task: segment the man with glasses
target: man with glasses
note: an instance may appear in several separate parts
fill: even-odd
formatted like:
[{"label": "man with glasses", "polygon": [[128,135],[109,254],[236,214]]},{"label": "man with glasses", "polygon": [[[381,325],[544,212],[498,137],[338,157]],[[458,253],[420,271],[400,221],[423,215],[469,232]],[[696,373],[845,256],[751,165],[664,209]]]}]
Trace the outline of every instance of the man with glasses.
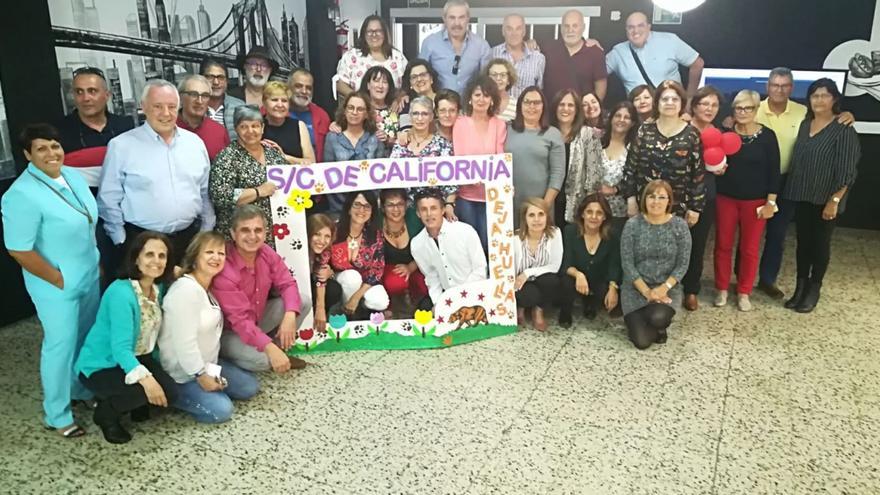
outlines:
[{"label": "man with glasses", "polygon": [[544,88],[545,55],[536,50],[532,50],[527,47],[524,41],[526,34],[526,26],[524,17],[519,14],[509,14],[503,18],[502,31],[505,42],[492,48],[492,58],[500,58],[510,61],[516,70],[517,81],[510,90],[510,98],[517,99],[524,89],[533,85]]},{"label": "man with glasses", "polygon": [[300,68],[291,73],[288,84],[292,94],[290,116],[304,123],[307,127],[316,156],[316,162],[324,162],[324,148],[325,140],[331,121],[328,113],[312,101],[314,82],[314,77],[308,70]]},{"label": "man with glasses", "polygon": [[248,104],[260,107],[262,104],[262,92],[265,85],[270,79],[271,75],[278,70],[278,63],[271,58],[267,49],[261,46],[253,46],[242,60],[242,70],[245,76],[244,86],[232,89],[230,93],[234,96],[243,100]]},{"label": "man with glasses", "polygon": [[110,95],[104,73],[100,69],[92,67],[82,67],[73,72],[72,91],[76,108],[55,125],[59,133],[59,140],[65,152],[65,165],[72,167],[80,173],[86,181],[93,195],[97,196],[102,164],[107,150],[107,144],[112,138],[133,128],[135,123],[131,117],[109,113],[107,106]]},{"label": "man with glasses", "polygon": [[201,64],[199,72],[209,81],[211,95],[207,103],[207,114],[210,119],[225,127],[231,141],[236,138],[234,127],[233,117],[235,108],[246,103],[242,100],[227,93],[228,83],[228,73],[224,64],[218,60],[207,57]]},{"label": "man with glasses", "polygon": [[469,4],[463,0],[447,0],[443,10],[443,28],[425,39],[422,45],[419,57],[429,62],[438,74],[440,87],[444,89],[452,89],[462,95],[468,82],[486,66],[491,58],[491,49],[484,39],[469,30]]},{"label": "man with glasses", "polygon": [[634,12],[626,19],[626,32],[628,40],[617,44],[606,56],[607,73],[614,73],[619,77],[628,93],[637,86],[644,84],[654,88],[665,80],[671,80],[681,83],[680,65],[688,67],[688,77],[687,92],[688,98],[692,97],[697,90],[704,65],[704,61],[695,50],[673,33],[661,32],[653,32],[647,17],[643,12]]},{"label": "man with glasses", "polygon": [[200,75],[188,74],[178,83],[178,90],[181,97],[181,109],[177,119],[177,126],[195,133],[205,144],[209,157],[212,161],[217,154],[230,143],[230,137],[224,126],[206,117],[209,101],[212,95],[210,85],[207,79]]},{"label": "man with glasses", "polygon": [[561,39],[548,44],[545,50],[546,64],[544,75],[544,93],[549,101],[562,89],[575,89],[581,95],[592,93],[601,101],[605,97],[607,89],[607,77],[605,55],[600,47],[593,46],[584,39],[585,23],[583,14],[577,10],[568,10],[561,19]]}]

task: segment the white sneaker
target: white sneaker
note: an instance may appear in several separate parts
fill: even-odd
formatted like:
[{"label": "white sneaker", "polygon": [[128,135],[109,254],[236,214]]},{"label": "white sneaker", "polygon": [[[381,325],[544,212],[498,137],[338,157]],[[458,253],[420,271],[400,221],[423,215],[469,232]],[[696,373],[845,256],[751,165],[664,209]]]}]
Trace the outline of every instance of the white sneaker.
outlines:
[{"label": "white sneaker", "polygon": [[740,294],[738,297],[738,307],[740,311],[747,312],[752,310],[752,306],[750,300],[749,295],[745,294]]},{"label": "white sneaker", "polygon": [[727,304],[728,292],[727,290],[718,290],[714,302],[714,306],[718,307],[722,307]]}]

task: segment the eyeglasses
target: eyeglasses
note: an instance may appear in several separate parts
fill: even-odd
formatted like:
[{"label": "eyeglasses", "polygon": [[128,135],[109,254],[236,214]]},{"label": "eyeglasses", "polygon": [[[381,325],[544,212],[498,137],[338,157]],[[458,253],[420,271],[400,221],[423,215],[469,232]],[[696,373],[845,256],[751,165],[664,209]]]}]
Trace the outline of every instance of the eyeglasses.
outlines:
[{"label": "eyeglasses", "polygon": [[828,93],[812,93],[814,94],[810,95],[810,99],[830,99],[834,96]]},{"label": "eyeglasses", "polygon": [[223,74],[205,74],[204,77],[209,80],[212,80],[223,81],[227,80],[227,76]]},{"label": "eyeglasses", "polygon": [[382,29],[377,29],[375,30],[369,30],[365,31],[366,36],[371,37],[379,37],[384,35],[384,33]]},{"label": "eyeglasses", "polygon": [[352,209],[364,211],[373,209],[372,208],[372,207],[369,203],[357,202],[358,201],[352,203]]},{"label": "eyeglasses", "polygon": [[641,24],[632,25],[628,25],[625,27],[626,31],[633,31],[639,29],[643,29],[647,27],[647,23],[639,23]]},{"label": "eyeglasses", "polygon": [[454,59],[454,64],[452,70],[452,74],[454,75],[458,75],[461,59],[461,55],[456,55]]},{"label": "eyeglasses", "polygon": [[665,201],[669,199],[669,197],[665,195],[660,195],[652,194],[647,196],[647,199],[657,201]]},{"label": "eyeglasses", "polygon": [[701,102],[696,106],[698,107],[706,109],[717,109],[719,108],[719,104],[717,103]]},{"label": "eyeglasses", "polygon": [[446,108],[444,109],[438,109],[437,113],[440,115],[454,115],[458,113],[459,111],[458,109]]},{"label": "eyeglasses", "polygon": [[534,100],[524,99],[522,101],[523,106],[533,106],[531,107],[539,106],[543,104],[543,101],[539,99]]},{"label": "eyeglasses", "polygon": [[665,96],[660,98],[661,103],[662,102],[669,103],[676,103],[681,102],[681,98],[677,96]]},{"label": "eyeglasses", "polygon": [[423,111],[410,111],[410,116],[416,118],[425,118],[430,117],[433,115],[429,112]]},{"label": "eyeglasses", "polygon": [[244,65],[252,69],[268,70],[272,67],[268,62],[254,61],[246,61]]},{"label": "eyeglasses", "polygon": [[410,80],[411,82],[415,82],[422,79],[426,79],[431,76],[430,75],[428,71],[416,74],[411,74],[410,76]]},{"label": "eyeglasses", "polygon": [[77,69],[73,71],[72,76],[74,79],[81,75],[95,75],[106,81],[105,75],[101,69],[94,67],[86,66]]},{"label": "eyeglasses", "polygon": [[401,202],[398,202],[394,203],[385,203],[384,206],[387,209],[401,209],[406,207],[405,203]]},{"label": "eyeglasses", "polygon": [[794,86],[793,85],[792,83],[778,84],[771,83],[769,86],[770,89],[776,91],[788,89]]},{"label": "eyeglasses", "polygon": [[194,99],[201,99],[206,100],[211,97],[211,93],[200,93],[196,91],[181,91],[180,94],[187,96]]},{"label": "eyeglasses", "polygon": [[366,107],[356,107],[352,105],[347,105],[345,108],[347,112],[354,113],[363,113],[367,111]]},{"label": "eyeglasses", "polygon": [[752,112],[757,108],[754,106],[735,106],[734,109],[735,113],[742,114],[747,114]]},{"label": "eyeglasses", "polygon": [[488,74],[491,78],[495,78],[508,77],[508,75],[507,71],[504,71],[500,72],[489,72]]}]

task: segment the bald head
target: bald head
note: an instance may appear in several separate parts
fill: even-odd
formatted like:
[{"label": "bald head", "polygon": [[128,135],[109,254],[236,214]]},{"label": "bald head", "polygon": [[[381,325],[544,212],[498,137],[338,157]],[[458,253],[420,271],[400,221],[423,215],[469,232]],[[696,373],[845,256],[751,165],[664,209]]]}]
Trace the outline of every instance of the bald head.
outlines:
[{"label": "bald head", "polygon": [[579,11],[573,9],[566,12],[562,17],[562,24],[561,28],[563,40],[566,45],[570,47],[576,46],[582,42],[585,28],[585,23],[583,14]]},{"label": "bald head", "polygon": [[525,38],[525,20],[523,16],[519,14],[509,14],[503,18],[502,33],[505,40],[505,43],[508,47],[517,49],[521,47]]},{"label": "bald head", "polygon": [[634,47],[638,48],[643,47],[650,34],[651,26],[646,15],[640,11],[636,11],[628,16],[626,22],[626,28],[627,38]]}]

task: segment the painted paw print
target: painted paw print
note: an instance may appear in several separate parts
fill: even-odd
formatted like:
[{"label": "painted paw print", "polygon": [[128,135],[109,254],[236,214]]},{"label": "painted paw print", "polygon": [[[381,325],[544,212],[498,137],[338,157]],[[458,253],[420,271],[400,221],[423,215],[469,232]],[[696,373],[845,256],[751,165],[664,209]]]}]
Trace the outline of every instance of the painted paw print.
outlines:
[{"label": "painted paw print", "polygon": [[283,240],[286,236],[290,235],[290,231],[287,225],[283,223],[281,224],[275,224],[273,227],[273,233],[275,238],[279,240]]},{"label": "painted paw print", "polygon": [[505,193],[511,193],[512,189],[512,187],[508,184],[509,185],[505,185],[504,188]]},{"label": "painted paw print", "polygon": [[493,240],[491,244],[493,248],[497,248],[499,246],[499,242],[497,240]]},{"label": "painted paw print", "polygon": [[284,206],[279,206],[276,210],[276,214],[280,216],[284,216],[288,215],[290,210],[288,207]]},{"label": "painted paw print", "polygon": [[511,153],[506,153],[504,156],[505,161],[507,162],[511,162],[513,158]]},{"label": "painted paw print", "polygon": [[514,233],[513,234],[513,230],[508,230],[506,234],[508,238],[509,237],[512,237]]},{"label": "painted paw print", "polygon": [[362,171],[366,171],[369,166],[369,162],[365,160],[366,161],[362,161],[359,166]]},{"label": "painted paw print", "polygon": [[326,328],[323,330],[317,330],[316,333],[317,337],[322,340],[325,340],[327,337],[327,332]]},{"label": "painted paw print", "polygon": [[294,250],[300,250],[303,246],[301,241],[298,239],[294,239],[291,243],[291,248]]},{"label": "painted paw print", "polygon": [[402,325],[402,330],[407,333],[410,333],[412,330],[412,324],[409,322],[404,322]]},{"label": "painted paw print", "polygon": [[314,189],[316,193],[320,193],[324,191],[325,187],[325,184],[321,182],[319,182],[314,185]]},{"label": "painted paw print", "polygon": [[490,260],[493,262],[495,262],[497,259],[497,255],[495,254],[491,254],[490,256]]},{"label": "painted paw print", "polygon": [[435,186],[437,183],[438,182],[436,178],[431,178],[428,180],[428,184],[431,186]]},{"label": "painted paw print", "polygon": [[291,268],[288,269],[288,270],[291,276],[295,277],[296,276],[295,271]]},{"label": "painted paw print", "polygon": [[356,325],[353,330],[353,335],[356,336],[361,336],[366,335],[367,331],[366,327],[363,325]]},{"label": "painted paw print", "polygon": [[514,281],[514,277],[512,275],[508,275],[506,278],[509,283],[513,283]]}]

